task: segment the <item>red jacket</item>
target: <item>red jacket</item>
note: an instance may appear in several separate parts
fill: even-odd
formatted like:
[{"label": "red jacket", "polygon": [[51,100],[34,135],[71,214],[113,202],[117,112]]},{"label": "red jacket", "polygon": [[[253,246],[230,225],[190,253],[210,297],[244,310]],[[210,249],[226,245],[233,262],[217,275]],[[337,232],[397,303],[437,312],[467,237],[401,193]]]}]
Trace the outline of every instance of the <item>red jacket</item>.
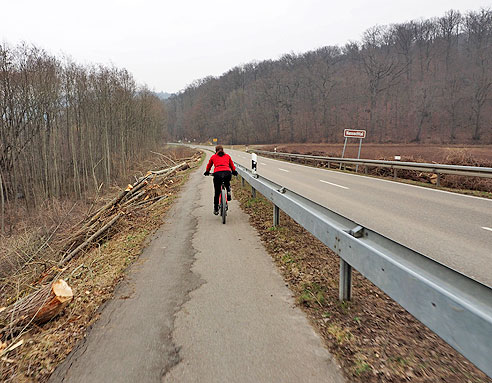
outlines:
[{"label": "red jacket", "polygon": [[214,167],[214,174],[215,172],[224,171],[234,171],[236,170],[233,162],[230,156],[229,155],[224,153],[224,155],[220,156],[217,154],[212,155],[207,165],[206,170],[206,171],[210,171],[212,167],[213,164]]}]

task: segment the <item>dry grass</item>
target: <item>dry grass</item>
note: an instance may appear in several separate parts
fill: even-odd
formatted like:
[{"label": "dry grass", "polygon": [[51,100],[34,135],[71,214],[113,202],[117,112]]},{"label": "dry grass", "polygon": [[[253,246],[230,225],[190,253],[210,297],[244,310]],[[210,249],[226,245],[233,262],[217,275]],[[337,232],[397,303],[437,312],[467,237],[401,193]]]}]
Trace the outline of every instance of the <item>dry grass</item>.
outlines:
[{"label": "dry grass", "polygon": [[257,193],[257,199],[251,199],[249,188],[241,188],[239,181],[234,181],[234,194],[250,217],[250,221],[257,230],[266,248],[273,258],[295,296],[299,305],[306,313],[324,340],[331,353],[335,355],[349,381],[365,383],[396,382],[482,382],[491,382],[484,374],[370,282],[355,271],[353,277],[353,301],[340,303],[338,299],[339,258],[318,240],[282,212],[279,227],[272,227],[272,204]]},{"label": "dry grass", "polygon": [[[400,155],[403,162],[439,163],[443,164],[488,167],[492,168],[492,146],[475,146],[465,147],[457,146],[453,147],[447,146],[423,145],[385,145],[369,144],[364,146],[361,158],[381,160],[394,160],[394,155]],[[463,193],[492,198],[492,179],[487,178],[450,175],[441,175],[440,186],[446,189],[458,191]],[[262,150],[272,150],[276,146],[278,152],[323,156],[340,157],[342,152],[342,145],[326,144],[287,144],[275,146],[270,145],[261,147]],[[398,169],[398,179],[416,182],[423,186],[433,186],[436,181],[432,173],[428,173],[410,170],[404,170]],[[373,176],[393,178],[393,168],[368,168],[368,174]],[[353,144],[347,148],[345,157],[357,157],[358,146]],[[326,166],[326,164],[319,164],[316,166]]]},{"label": "dry grass", "polygon": [[[87,215],[87,209],[72,210],[69,217],[64,221],[67,228],[57,230],[42,251],[38,251],[59,223],[61,217],[51,225],[36,229],[25,223],[25,230],[1,243],[2,254],[22,255],[10,269],[15,272],[9,276],[5,271],[0,286],[2,292],[1,305],[10,303],[38,286],[38,282],[55,273],[67,281],[74,291],[75,298],[62,315],[40,327],[31,327],[15,338],[7,341],[10,346],[19,340],[24,340],[23,345],[3,356],[0,362],[0,373],[1,381],[10,382],[45,382],[55,368],[84,336],[87,328],[97,320],[99,306],[112,297],[115,286],[122,278],[127,267],[136,260],[145,244],[146,238],[160,226],[164,215],[171,205],[188,172],[179,172],[166,186],[166,193],[171,197],[154,204],[148,210],[140,210],[120,220],[103,241],[69,263],[61,270],[50,268],[60,257],[56,250],[60,248],[56,243],[61,242],[72,228],[66,222],[77,223]],[[189,150],[180,148],[175,153],[182,158],[191,155]],[[101,205],[117,193],[112,193],[101,197],[96,205]],[[67,213],[72,208],[67,204],[61,211]],[[151,163],[155,168],[155,160]],[[149,166],[148,162],[142,166]]]},{"label": "dry grass", "polygon": [[57,264],[60,244],[77,222],[84,216],[88,209],[84,202],[58,201],[53,200],[46,203],[36,212],[28,212],[19,207],[16,219],[18,223],[12,235],[8,236],[1,236],[0,249],[0,306],[5,306],[16,300],[19,295],[30,290],[37,277]]},{"label": "dry grass", "polygon": [[[363,143],[361,153],[361,158],[369,159],[388,158],[392,158],[396,155],[404,157],[410,157],[421,158],[426,162],[430,162],[443,163],[449,155],[452,157],[464,152],[469,153],[470,156],[480,161],[492,162],[492,145],[472,145],[468,146],[460,145],[439,145],[417,144],[370,144]],[[279,152],[284,152],[306,154],[340,157],[342,153],[343,144],[281,144],[277,145],[268,145],[254,146],[266,150],[272,150],[275,146]],[[346,158],[356,158],[358,151],[358,141],[352,141],[347,144],[345,155]]]}]

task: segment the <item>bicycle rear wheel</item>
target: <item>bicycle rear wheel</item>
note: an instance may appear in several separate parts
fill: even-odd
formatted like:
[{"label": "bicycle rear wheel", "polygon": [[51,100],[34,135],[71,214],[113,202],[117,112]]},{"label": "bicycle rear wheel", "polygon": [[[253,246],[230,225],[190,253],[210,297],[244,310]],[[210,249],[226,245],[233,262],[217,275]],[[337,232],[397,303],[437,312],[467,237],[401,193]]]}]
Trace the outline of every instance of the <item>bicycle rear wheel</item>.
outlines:
[{"label": "bicycle rear wheel", "polygon": [[222,188],[221,193],[221,207],[220,205],[221,211],[222,223],[224,224],[226,223],[227,207],[227,197],[225,188]]}]

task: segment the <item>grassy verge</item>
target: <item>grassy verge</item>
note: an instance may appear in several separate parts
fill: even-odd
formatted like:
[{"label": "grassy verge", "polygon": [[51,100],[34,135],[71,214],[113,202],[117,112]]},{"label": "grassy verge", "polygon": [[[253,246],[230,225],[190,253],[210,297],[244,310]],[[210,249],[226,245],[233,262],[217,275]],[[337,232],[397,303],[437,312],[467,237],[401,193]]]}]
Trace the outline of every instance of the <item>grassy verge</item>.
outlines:
[{"label": "grassy verge", "polygon": [[271,255],[295,295],[298,305],[304,310],[332,353],[337,358],[350,382],[489,382],[488,378],[468,361],[366,279],[355,271],[353,278],[353,302],[338,302],[339,258],[324,245],[282,212],[279,227],[272,227],[273,211],[271,203],[258,193],[255,199],[251,199],[249,186],[242,188],[239,180],[233,183],[234,195],[250,218],[251,223],[257,230],[267,250]]},{"label": "grassy verge", "polygon": [[3,354],[0,363],[0,380],[4,382],[45,382],[60,362],[64,360],[77,343],[85,336],[87,328],[98,319],[100,305],[113,297],[114,289],[123,277],[128,266],[137,260],[149,237],[153,233],[162,225],[166,213],[172,205],[182,185],[187,180],[191,168],[176,175],[164,186],[168,198],[154,204],[150,208],[131,215],[119,221],[106,240],[72,261],[60,272],[60,276],[67,281],[74,291],[74,299],[63,314],[41,327],[33,327],[14,340],[23,341],[23,345],[8,353]]}]

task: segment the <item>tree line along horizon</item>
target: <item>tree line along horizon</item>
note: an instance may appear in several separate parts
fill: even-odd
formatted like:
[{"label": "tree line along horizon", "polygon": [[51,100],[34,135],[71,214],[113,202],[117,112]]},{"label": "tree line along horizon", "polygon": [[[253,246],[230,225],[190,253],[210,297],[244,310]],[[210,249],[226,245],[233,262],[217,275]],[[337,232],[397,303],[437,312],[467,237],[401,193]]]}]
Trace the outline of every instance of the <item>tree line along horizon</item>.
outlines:
[{"label": "tree line along horizon", "polygon": [[224,144],[246,144],[301,142],[343,142],[343,129],[367,129],[366,141],[378,143],[452,143],[492,144],[492,10],[484,8],[464,14],[451,9],[441,17],[409,21],[404,23],[372,27],[365,31],[360,42],[350,42],[343,46],[328,46],[300,54],[286,54],[279,59],[254,62],[233,68],[219,77],[207,77],[196,81],[182,91],[166,100],[168,115],[168,132],[172,138],[202,141],[218,136]]},{"label": "tree line along horizon", "polygon": [[127,70],[99,65],[81,66],[68,59],[59,59],[32,45],[22,44],[14,47],[0,43],[0,198],[2,217],[7,203],[21,197],[26,206],[37,206],[47,198],[68,196],[79,198],[128,176],[133,164],[147,157],[167,140],[191,139],[204,142],[214,137],[227,144],[243,144],[301,142],[342,142],[343,129],[366,129],[368,142],[492,143],[492,117],[491,98],[492,76],[492,13],[488,8],[463,14],[450,10],[443,17],[369,28],[359,42],[351,42],[342,47],[329,46],[301,54],[287,54],[277,60],[267,60],[236,67],[219,77],[209,77],[196,81],[181,92],[163,101],[147,88],[139,86]]},{"label": "tree line along horizon", "polygon": [[156,95],[145,87],[138,86],[130,73],[123,69],[101,66],[80,66],[68,59],[63,61],[32,45],[22,44],[14,47],[0,44],[0,212],[2,222],[9,202],[21,200],[28,209],[40,205],[48,198],[70,197],[80,199],[88,193],[96,194],[102,186],[107,189],[114,183],[128,176],[135,163],[149,156],[149,151],[162,147],[165,131],[166,112],[164,104]]}]

